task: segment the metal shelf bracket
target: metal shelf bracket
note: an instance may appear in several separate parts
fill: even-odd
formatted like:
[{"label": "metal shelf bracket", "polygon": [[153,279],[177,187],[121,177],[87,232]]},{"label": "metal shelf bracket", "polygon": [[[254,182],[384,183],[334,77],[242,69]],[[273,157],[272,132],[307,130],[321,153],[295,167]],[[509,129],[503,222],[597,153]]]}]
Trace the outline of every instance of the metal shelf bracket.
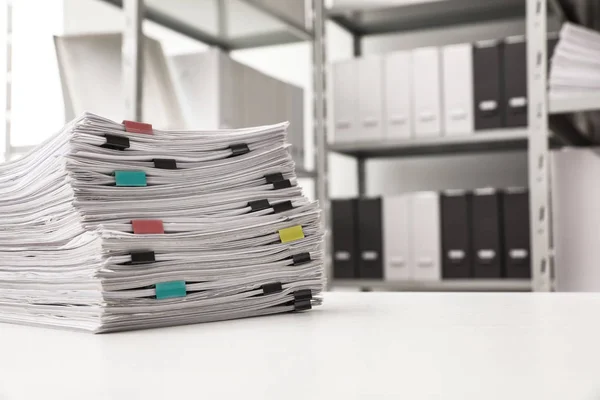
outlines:
[{"label": "metal shelf bracket", "polygon": [[528,158],[530,197],[530,214],[532,261],[533,291],[550,291],[552,287],[551,270],[551,244],[550,219],[552,214],[550,209],[549,174],[549,147],[547,138],[549,133],[547,82],[547,48],[546,44],[547,26],[547,5],[546,0],[527,0],[526,18],[527,22],[527,59],[529,114]]}]

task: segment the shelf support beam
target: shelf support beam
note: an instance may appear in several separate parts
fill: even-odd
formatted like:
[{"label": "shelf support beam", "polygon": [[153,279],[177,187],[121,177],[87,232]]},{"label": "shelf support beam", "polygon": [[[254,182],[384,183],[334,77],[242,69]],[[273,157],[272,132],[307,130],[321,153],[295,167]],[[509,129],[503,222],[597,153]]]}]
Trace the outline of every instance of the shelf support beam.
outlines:
[{"label": "shelf support beam", "polygon": [[327,48],[325,32],[325,11],[324,0],[312,0],[312,20],[314,39],[312,43],[313,90],[314,142],[315,167],[317,172],[316,181],[316,194],[322,210],[321,217],[321,225],[325,232],[325,266],[328,285],[332,280],[331,235],[328,231],[330,214],[328,161],[327,120],[326,110],[327,74],[326,62]]},{"label": "shelf support beam", "polygon": [[531,258],[532,264],[533,290],[538,291],[552,291],[551,262],[551,244],[550,219],[552,215],[550,207],[549,176],[549,146],[548,142],[549,130],[547,83],[547,47],[546,43],[547,27],[547,0],[527,0],[526,18],[527,24],[527,55],[528,93],[529,104],[528,111],[529,122],[528,153],[528,169],[530,193]]},{"label": "shelf support beam", "polygon": [[292,20],[288,17],[279,11],[272,8],[256,0],[240,0],[253,6],[254,8],[259,10],[270,16],[272,18],[285,25],[288,30],[293,33],[293,35],[305,41],[313,41],[314,28],[311,34],[305,27]]},{"label": "shelf support beam", "polygon": [[12,67],[13,25],[12,21],[13,9],[12,0],[6,0],[6,28],[5,32],[6,36],[6,62],[5,101],[5,123],[4,148],[4,161],[10,161],[11,155],[11,134],[12,122],[11,118],[12,104]]},{"label": "shelf support beam", "polygon": [[122,44],[122,72],[125,104],[125,118],[129,120],[138,121],[142,121],[143,65],[143,39],[142,27],[144,16],[144,0],[124,0],[123,9],[125,16],[125,26]]}]

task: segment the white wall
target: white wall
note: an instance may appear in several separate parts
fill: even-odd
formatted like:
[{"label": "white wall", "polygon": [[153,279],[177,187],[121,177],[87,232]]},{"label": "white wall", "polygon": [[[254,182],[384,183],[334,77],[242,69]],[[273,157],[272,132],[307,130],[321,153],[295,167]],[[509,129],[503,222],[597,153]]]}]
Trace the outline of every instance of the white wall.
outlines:
[{"label": "white wall", "polygon": [[[11,146],[24,146],[37,144],[58,130],[63,124],[63,106],[57,65],[52,36],[62,31],[62,0],[20,0],[13,3],[12,87],[11,126]],[[0,1],[0,47],[0,141],[3,145],[0,149],[0,157],[4,156],[6,104],[5,78],[6,72],[6,53],[5,49],[6,37],[6,4]]]}]

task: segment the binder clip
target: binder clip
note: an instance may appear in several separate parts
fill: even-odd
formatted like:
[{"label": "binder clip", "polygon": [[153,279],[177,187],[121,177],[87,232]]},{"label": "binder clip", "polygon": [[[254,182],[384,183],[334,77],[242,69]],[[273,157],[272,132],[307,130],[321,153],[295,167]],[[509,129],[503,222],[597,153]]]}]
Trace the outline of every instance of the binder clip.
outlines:
[{"label": "binder clip", "polygon": [[107,134],[104,135],[106,142],[102,145],[100,147],[114,150],[118,150],[123,151],[130,147],[130,143],[129,138],[122,136]]},{"label": "binder clip", "polygon": [[121,187],[143,187],[147,186],[147,179],[145,171],[115,171],[114,173],[116,186]]},{"label": "binder clip", "polygon": [[279,234],[281,243],[285,243],[303,239],[305,236],[301,225],[297,225],[295,226],[279,230]]},{"label": "binder clip", "polygon": [[127,132],[132,133],[153,134],[153,128],[151,124],[126,120],[123,120],[122,123],[124,125],[126,133]]},{"label": "binder clip", "polygon": [[158,158],[152,160],[154,164],[154,167],[158,169],[166,169],[173,170],[177,169],[177,165],[176,160],[172,159],[162,159]]},{"label": "binder clip", "polygon": [[130,265],[135,265],[155,262],[156,261],[155,257],[155,253],[152,251],[143,251],[141,252],[131,252],[130,254],[131,258]]},{"label": "binder clip", "polygon": [[272,173],[274,174],[265,175],[264,178],[266,179],[267,183],[273,183],[285,180],[282,173]]},{"label": "binder clip", "polygon": [[250,212],[255,212],[271,208],[271,206],[268,201],[268,200],[264,199],[263,200],[259,200],[253,201],[248,202],[248,206],[252,208]]},{"label": "binder clip", "polygon": [[298,290],[293,293],[294,297],[293,306],[294,304],[294,311],[303,311],[310,310],[312,307],[311,301],[312,297],[312,293],[310,289],[301,289],[303,290]]},{"label": "binder clip", "polygon": [[229,157],[235,157],[241,155],[246,154],[250,152],[250,150],[247,144],[243,143],[242,144],[238,144],[230,145],[229,148],[232,152],[231,156]]},{"label": "binder clip", "polygon": [[155,284],[155,291],[156,299],[164,299],[181,297],[185,297],[187,293],[186,288],[186,281],[171,281],[169,282],[164,282]]},{"label": "binder clip", "polygon": [[274,209],[275,214],[291,210],[294,208],[291,201],[285,201],[285,202],[274,204],[270,206]]},{"label": "binder clip", "polygon": [[264,284],[260,287],[263,291],[263,295],[264,295],[281,292],[283,290],[282,283],[280,282],[273,282],[275,283]]},{"label": "binder clip", "polygon": [[162,220],[132,220],[131,222],[133,229],[133,234],[164,234],[164,226]]},{"label": "binder clip", "polygon": [[303,264],[307,263],[311,261],[311,258],[310,253],[306,252],[304,253],[296,254],[292,256],[293,264],[294,266]]},{"label": "binder clip", "polygon": [[293,187],[290,180],[281,180],[283,181],[278,181],[273,183],[274,189],[276,190],[281,189]]}]

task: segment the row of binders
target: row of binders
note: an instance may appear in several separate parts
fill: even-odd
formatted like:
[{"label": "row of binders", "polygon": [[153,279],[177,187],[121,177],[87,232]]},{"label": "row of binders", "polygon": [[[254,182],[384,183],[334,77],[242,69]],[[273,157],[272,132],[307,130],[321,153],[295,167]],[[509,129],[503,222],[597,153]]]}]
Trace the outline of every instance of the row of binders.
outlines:
[{"label": "row of binders", "polygon": [[23,158],[0,166],[0,322],[49,326],[96,332],[106,332],[185,324],[307,310],[321,302],[319,295],[323,288],[323,232],[318,204],[305,198],[298,184],[286,141],[287,123],[244,129],[213,131],[161,131],[148,124],[126,121],[122,124],[91,114],[84,114]]},{"label": "row of binders", "polygon": [[476,190],[470,193],[464,191],[430,192],[420,192],[387,197],[337,200],[332,200],[333,249],[334,279],[381,279],[389,281],[433,281],[444,279],[484,278],[488,279],[507,278],[527,279],[531,277],[529,225],[529,198],[527,190],[522,188],[511,188],[502,191],[486,188]]},{"label": "row of binders", "polygon": [[[347,142],[386,139],[390,140],[468,135],[481,131],[505,127],[527,127],[527,70],[526,43],[524,35],[502,39],[435,47],[428,47],[369,56],[335,63],[332,70],[333,76],[335,142]],[[551,35],[548,44],[550,55],[557,41],[556,35]]]}]

